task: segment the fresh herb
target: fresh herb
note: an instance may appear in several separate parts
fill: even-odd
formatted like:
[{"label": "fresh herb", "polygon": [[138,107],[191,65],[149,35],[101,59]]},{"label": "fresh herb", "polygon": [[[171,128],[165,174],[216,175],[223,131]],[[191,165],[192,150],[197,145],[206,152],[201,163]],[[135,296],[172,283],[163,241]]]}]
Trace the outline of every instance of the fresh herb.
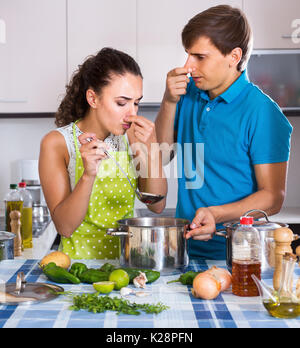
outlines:
[{"label": "fresh herb", "polygon": [[95,313],[102,313],[108,310],[115,311],[119,314],[140,315],[142,310],[143,311],[148,314],[158,314],[165,310],[169,308],[161,303],[153,304],[143,304],[131,303],[130,301],[120,298],[116,297],[104,296],[99,296],[99,292],[89,294],[85,294],[77,295],[73,297],[73,305],[68,309],[76,311],[83,309]]}]

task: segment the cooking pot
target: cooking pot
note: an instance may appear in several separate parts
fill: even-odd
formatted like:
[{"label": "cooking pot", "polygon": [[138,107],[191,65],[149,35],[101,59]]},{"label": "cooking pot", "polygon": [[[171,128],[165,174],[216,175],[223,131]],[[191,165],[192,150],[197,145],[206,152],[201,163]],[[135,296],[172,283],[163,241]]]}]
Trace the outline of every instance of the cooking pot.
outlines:
[{"label": "cooking pot", "polygon": [[121,248],[120,263],[122,267],[153,269],[158,271],[165,275],[182,272],[188,265],[187,243],[185,235],[189,227],[190,221],[182,219],[163,217],[154,218],[150,217],[144,217],[142,218],[135,218],[125,219],[117,221],[119,227],[115,229],[107,229],[106,234],[110,236],[117,236],[121,237]]},{"label": "cooking pot", "polygon": [[[264,215],[266,221],[255,221],[253,225],[259,232],[261,241],[261,271],[266,271],[271,269],[275,267],[275,243],[273,233],[275,229],[283,227],[288,227],[288,225],[283,223],[277,222],[270,222],[268,216],[264,211],[255,209],[247,212],[244,216],[247,216],[255,212],[259,212]],[[226,261],[228,269],[231,271],[232,267],[232,237],[234,232],[240,224],[237,220],[232,222],[226,223],[223,225],[226,229],[218,229],[215,234],[226,238]],[[297,240],[298,236],[294,234],[294,239]]]},{"label": "cooking pot", "polygon": [[13,259],[14,259],[14,242],[15,234],[9,232],[1,231],[0,232],[0,261],[4,260]]}]

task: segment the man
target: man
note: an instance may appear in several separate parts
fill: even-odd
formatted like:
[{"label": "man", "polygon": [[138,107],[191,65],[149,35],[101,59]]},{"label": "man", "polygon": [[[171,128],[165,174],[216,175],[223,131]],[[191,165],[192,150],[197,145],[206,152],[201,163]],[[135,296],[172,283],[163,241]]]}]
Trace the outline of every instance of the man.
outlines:
[{"label": "man", "polygon": [[[213,234],[225,222],[235,220],[251,209],[261,209],[271,215],[280,211],[284,200],[292,127],[275,102],[249,81],[246,69],[252,48],[252,31],[244,14],[238,9],[223,5],[211,8],[197,15],[189,21],[182,33],[182,42],[188,56],[184,67],[174,69],[168,73],[165,93],[156,122],[157,135],[159,143],[179,144],[181,149],[178,153],[179,168],[178,191],[178,199],[176,217],[189,219],[192,223],[191,230],[187,235],[190,256],[211,259],[226,259],[225,240]],[[195,173],[198,184],[193,186],[193,179],[189,173]],[[203,157],[200,150],[199,144],[203,144]],[[185,148],[184,144],[192,144],[191,148]],[[198,166],[201,159],[204,165]],[[190,72],[191,78],[186,77]]]}]

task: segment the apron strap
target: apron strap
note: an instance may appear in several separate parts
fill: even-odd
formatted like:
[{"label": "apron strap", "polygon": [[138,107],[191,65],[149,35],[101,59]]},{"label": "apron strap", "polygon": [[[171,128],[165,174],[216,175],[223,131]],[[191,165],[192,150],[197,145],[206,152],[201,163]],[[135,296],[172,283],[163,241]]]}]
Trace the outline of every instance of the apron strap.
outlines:
[{"label": "apron strap", "polygon": [[80,120],[76,120],[78,121],[74,122],[72,129],[73,127],[73,137],[75,146],[76,154],[77,155],[81,156],[80,153],[79,149],[78,144],[76,133],[76,123]]},{"label": "apron strap", "polygon": [[75,177],[75,181],[76,185],[79,179],[78,168],[78,160],[81,159],[81,155],[79,149],[77,137],[76,132],[76,123],[80,120],[77,120],[73,125],[73,137],[75,146],[76,156],[76,162]]}]

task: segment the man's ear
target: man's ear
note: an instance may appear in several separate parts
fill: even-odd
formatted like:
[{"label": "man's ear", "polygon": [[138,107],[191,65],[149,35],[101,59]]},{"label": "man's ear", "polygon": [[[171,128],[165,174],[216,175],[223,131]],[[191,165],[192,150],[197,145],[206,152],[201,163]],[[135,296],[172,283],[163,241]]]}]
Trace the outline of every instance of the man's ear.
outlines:
[{"label": "man's ear", "polygon": [[97,95],[94,90],[90,89],[89,88],[86,92],[86,99],[88,103],[90,106],[91,107],[95,109],[97,106]]},{"label": "man's ear", "polygon": [[242,58],[243,52],[241,48],[237,47],[238,48],[233,49],[231,53],[230,54],[230,59],[229,66],[232,67],[237,67],[240,62]]}]

